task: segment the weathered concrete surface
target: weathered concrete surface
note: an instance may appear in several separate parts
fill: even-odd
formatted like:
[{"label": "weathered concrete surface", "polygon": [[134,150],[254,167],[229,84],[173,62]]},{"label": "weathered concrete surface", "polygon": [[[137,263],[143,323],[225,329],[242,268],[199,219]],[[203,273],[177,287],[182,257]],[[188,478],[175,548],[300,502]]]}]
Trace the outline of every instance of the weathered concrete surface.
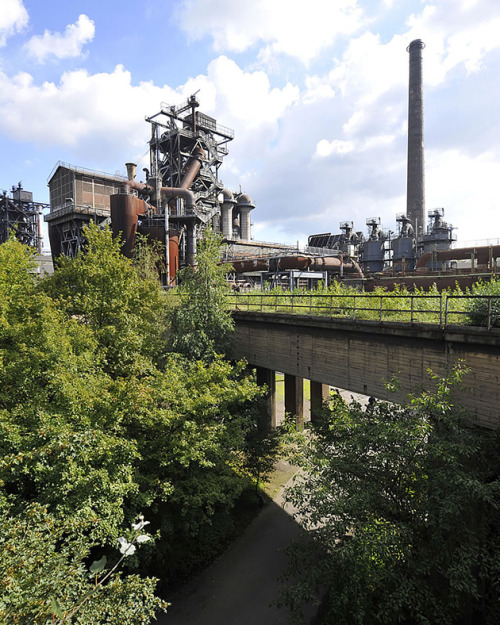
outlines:
[{"label": "weathered concrete surface", "polygon": [[[464,380],[465,389],[455,392],[453,399],[469,410],[483,426],[500,428],[500,329],[461,327],[442,329],[434,325],[414,325],[402,323],[344,320],[295,315],[236,312],[234,316],[236,324],[236,334],[232,356],[237,359],[244,358],[253,365],[391,401],[404,401],[409,393],[417,393],[432,386],[428,370],[441,377],[446,375],[458,361],[464,361],[471,371]],[[388,392],[386,383],[396,378],[400,388],[395,394]]]}]

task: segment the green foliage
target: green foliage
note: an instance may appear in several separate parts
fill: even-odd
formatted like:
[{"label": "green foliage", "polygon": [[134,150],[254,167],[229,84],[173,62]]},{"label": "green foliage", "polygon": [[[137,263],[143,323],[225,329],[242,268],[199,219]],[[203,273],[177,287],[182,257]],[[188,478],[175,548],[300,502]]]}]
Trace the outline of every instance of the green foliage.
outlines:
[{"label": "green foliage", "polygon": [[493,279],[489,282],[481,282],[475,285],[473,289],[473,294],[477,296],[489,296],[487,297],[479,297],[468,301],[468,308],[467,320],[471,325],[478,326],[487,326],[489,317],[492,326],[500,326],[500,280]]},{"label": "green foliage", "polygon": [[[0,568],[1,605],[12,622],[51,622],[80,602],[98,571],[95,566],[89,571],[91,560],[112,562],[122,526],[144,511],[159,539],[128,559],[122,575],[109,578],[71,622],[148,623],[154,606],[154,580],[136,575],[138,571],[162,576],[164,582],[170,582],[220,549],[233,527],[232,511],[248,480],[241,474],[240,463],[247,427],[242,418],[246,408],[260,392],[242,365],[234,366],[214,355],[215,344],[221,345],[221,334],[214,333],[211,350],[204,350],[205,362],[166,352],[166,309],[171,298],[162,291],[149,263],[124,259],[108,231],[87,230],[87,254],[62,261],[54,276],[39,280],[32,270],[32,253],[13,239],[0,247],[0,515],[11,531],[4,532]],[[17,563],[26,561],[25,586]],[[215,316],[219,300],[216,296],[209,311]],[[28,595],[29,584],[40,589]]]},{"label": "green foliage", "polygon": [[192,359],[202,359],[210,362],[217,353],[223,353],[229,345],[234,326],[231,315],[227,310],[227,296],[230,290],[225,277],[228,270],[226,266],[220,264],[220,254],[221,238],[214,234],[212,230],[206,229],[203,239],[199,242],[196,267],[188,267],[181,271],[179,277],[181,286],[177,290],[179,305],[171,310],[170,319],[171,324],[169,342],[170,349]]},{"label": "green foliage", "polygon": [[[87,569],[86,562],[96,546],[88,537],[87,523],[80,520],[58,521],[42,507],[36,504],[29,504],[22,514],[13,515],[7,510],[0,510],[0,520],[3,530],[0,537],[0,622],[12,624],[38,624],[61,623],[133,625],[149,622],[158,610],[166,610],[167,604],[154,596],[155,580],[142,579],[135,575],[123,577],[118,573],[111,577],[106,585],[96,585],[96,569]],[[70,620],[70,614],[79,608]]]},{"label": "green foliage", "polygon": [[43,282],[43,290],[55,300],[60,308],[68,315],[80,321],[90,328],[98,342],[99,350],[105,370],[115,376],[142,373],[148,366],[150,359],[157,361],[164,353],[166,320],[165,316],[166,298],[157,279],[152,278],[148,268],[138,271],[131,260],[124,257],[120,252],[120,243],[118,239],[113,239],[110,230],[101,230],[92,224],[85,229],[86,247],[76,258],[60,258],[58,267],[53,276]]},{"label": "green foliage", "polygon": [[371,292],[365,292],[336,281],[326,289],[323,285],[312,291],[303,289],[286,290],[278,288],[263,292],[254,292],[247,294],[237,293],[231,294],[230,305],[238,310],[254,310],[264,312],[313,315],[332,318],[345,318],[366,320],[423,323],[442,323],[446,303],[448,312],[447,323],[459,324],[465,323],[467,307],[470,302],[466,294],[458,287],[439,292],[435,284],[427,290],[416,288],[411,291],[405,286],[395,285],[394,290],[388,291],[383,287],[377,287]]},{"label": "green foliage", "polygon": [[296,545],[291,554],[291,575],[299,575],[299,581],[286,589],[285,600],[297,609],[303,600],[310,600],[320,591],[326,591],[322,622],[350,624],[455,624],[459,622],[492,625],[500,620],[500,544],[498,532],[500,494],[498,476],[498,433],[476,429],[450,402],[450,386],[459,382],[463,371],[457,370],[447,379],[438,381],[436,394],[425,393],[401,407],[379,401],[367,411],[356,403],[346,404],[339,396],[333,397],[321,420],[303,440],[299,460],[305,473],[288,494],[309,530],[309,540]]},{"label": "green foliage", "polygon": [[280,429],[272,427],[265,398],[261,397],[249,406],[245,418],[248,428],[246,432],[243,459],[243,470],[249,473],[255,484],[256,494],[260,494],[259,488],[270,476],[275,466],[277,456],[280,451],[283,437]]}]

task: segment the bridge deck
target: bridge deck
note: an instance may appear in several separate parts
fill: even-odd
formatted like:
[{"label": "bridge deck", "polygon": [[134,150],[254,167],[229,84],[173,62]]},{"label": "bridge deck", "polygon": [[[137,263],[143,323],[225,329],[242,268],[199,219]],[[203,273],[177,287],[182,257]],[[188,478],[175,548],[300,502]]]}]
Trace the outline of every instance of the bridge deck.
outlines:
[{"label": "bridge deck", "polygon": [[[453,391],[452,399],[469,410],[483,426],[500,428],[500,330],[462,326],[441,328],[435,325],[336,319],[286,314],[274,314],[255,312],[235,312],[236,338],[233,357],[244,358],[252,365],[268,369],[392,401],[405,401],[409,393],[415,393],[433,386],[428,370],[439,376],[445,376],[458,361],[463,361],[471,369],[464,380],[464,389]],[[397,379],[398,391],[388,391],[387,383]]]}]

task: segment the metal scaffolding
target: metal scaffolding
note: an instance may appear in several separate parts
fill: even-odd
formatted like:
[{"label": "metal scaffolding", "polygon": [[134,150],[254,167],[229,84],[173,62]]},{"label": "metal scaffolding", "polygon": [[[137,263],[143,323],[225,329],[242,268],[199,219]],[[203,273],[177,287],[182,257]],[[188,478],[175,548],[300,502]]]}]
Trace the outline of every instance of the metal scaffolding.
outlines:
[{"label": "metal scaffolding", "polygon": [[48,208],[49,205],[33,201],[33,194],[23,189],[20,181],[17,186],[13,186],[10,195],[4,190],[0,198],[0,243],[4,243],[12,232],[21,243],[37,248],[40,254],[42,250],[41,219],[41,215],[44,208]]}]

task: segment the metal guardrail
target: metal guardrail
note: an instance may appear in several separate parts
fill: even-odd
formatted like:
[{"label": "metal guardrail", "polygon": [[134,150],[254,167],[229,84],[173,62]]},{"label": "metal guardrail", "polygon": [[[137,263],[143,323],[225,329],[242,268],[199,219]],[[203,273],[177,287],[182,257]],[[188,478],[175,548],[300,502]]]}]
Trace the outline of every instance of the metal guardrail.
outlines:
[{"label": "metal guardrail", "polygon": [[[442,329],[452,325],[486,326],[488,330],[500,325],[500,297],[489,295],[410,295],[340,294],[292,293],[275,294],[269,293],[234,293],[228,294],[228,306],[231,311],[251,311],[274,314],[281,313],[314,316],[331,319],[338,318],[357,320],[374,320],[380,322],[401,322],[413,324],[436,324]],[[473,306],[472,300],[482,300],[485,304]]]}]

